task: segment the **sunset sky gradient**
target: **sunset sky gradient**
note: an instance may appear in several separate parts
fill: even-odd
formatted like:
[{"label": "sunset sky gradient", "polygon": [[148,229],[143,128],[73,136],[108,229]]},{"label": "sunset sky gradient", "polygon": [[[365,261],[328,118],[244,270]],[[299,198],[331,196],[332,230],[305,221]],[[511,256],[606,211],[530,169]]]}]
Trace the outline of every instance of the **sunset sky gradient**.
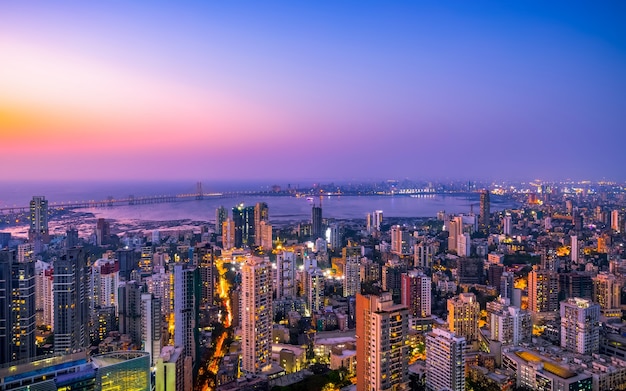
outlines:
[{"label": "sunset sky gradient", "polygon": [[451,178],[510,179],[626,179],[626,3],[621,1],[595,2],[354,1],[70,2],[33,1],[0,3],[0,180],[81,179],[102,180],[321,179]]}]

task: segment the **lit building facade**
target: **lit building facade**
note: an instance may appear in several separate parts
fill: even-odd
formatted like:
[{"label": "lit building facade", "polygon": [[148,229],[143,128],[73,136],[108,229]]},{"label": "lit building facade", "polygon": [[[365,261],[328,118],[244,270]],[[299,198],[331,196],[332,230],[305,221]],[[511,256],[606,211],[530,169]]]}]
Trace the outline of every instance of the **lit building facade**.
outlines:
[{"label": "lit building facade", "polygon": [[241,267],[241,275],[242,279],[241,306],[242,348],[242,370],[247,373],[256,374],[268,369],[271,365],[271,341],[273,320],[272,315],[272,271],[271,264],[267,258],[252,257]]},{"label": "lit building facade", "polygon": [[465,391],[465,359],[466,342],[465,338],[457,336],[452,332],[442,329],[436,328],[431,332],[426,334],[426,389],[429,391],[439,391],[443,390],[458,391]]},{"label": "lit building facade", "polygon": [[478,339],[479,335],[478,323],[480,315],[480,306],[474,293],[461,293],[461,294],[447,300],[448,318],[448,328],[458,336],[464,337],[468,341],[474,341]]},{"label": "lit building facade", "polygon": [[571,298],[560,303],[561,327],[561,347],[576,353],[589,355],[593,353],[597,353],[599,349],[599,334],[600,306],[586,299],[575,298]]},{"label": "lit building facade", "polygon": [[406,306],[411,316],[424,318],[431,315],[431,293],[432,289],[431,284],[431,279],[419,270],[412,270],[402,275],[401,280],[401,296],[402,304]]},{"label": "lit building facade", "polygon": [[409,314],[405,306],[394,304],[391,294],[388,292],[384,292],[379,295],[366,295],[356,294],[356,311],[357,391],[375,390],[379,391],[392,390],[408,390],[408,370],[406,338],[408,334]]}]

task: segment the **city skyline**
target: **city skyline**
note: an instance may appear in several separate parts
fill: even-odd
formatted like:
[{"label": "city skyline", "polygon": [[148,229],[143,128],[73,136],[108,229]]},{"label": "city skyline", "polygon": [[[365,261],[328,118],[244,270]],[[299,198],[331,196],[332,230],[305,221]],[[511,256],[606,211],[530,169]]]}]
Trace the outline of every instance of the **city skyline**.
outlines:
[{"label": "city skyline", "polygon": [[293,3],[276,1],[267,3],[120,3],[83,4],[63,2],[53,4],[15,3],[0,5],[0,132],[2,139],[0,162],[5,168],[1,180],[143,180],[306,179],[351,180],[401,178],[559,179],[624,180],[622,168],[626,159],[620,148],[626,140],[621,126],[626,118],[626,25],[622,22],[626,7],[623,3],[584,4],[527,2],[519,4],[449,2],[445,6],[434,2],[406,3],[343,2]]}]

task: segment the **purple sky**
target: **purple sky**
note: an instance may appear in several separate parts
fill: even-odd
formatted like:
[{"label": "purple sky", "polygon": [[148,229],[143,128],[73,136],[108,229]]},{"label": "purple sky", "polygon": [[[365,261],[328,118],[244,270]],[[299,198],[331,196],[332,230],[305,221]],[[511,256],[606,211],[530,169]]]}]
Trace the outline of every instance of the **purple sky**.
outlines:
[{"label": "purple sky", "polygon": [[124,2],[40,2],[3,2],[0,15],[0,179],[247,180],[433,178],[522,179],[626,179],[626,5],[622,2],[513,2],[383,2],[349,1],[296,2]]}]

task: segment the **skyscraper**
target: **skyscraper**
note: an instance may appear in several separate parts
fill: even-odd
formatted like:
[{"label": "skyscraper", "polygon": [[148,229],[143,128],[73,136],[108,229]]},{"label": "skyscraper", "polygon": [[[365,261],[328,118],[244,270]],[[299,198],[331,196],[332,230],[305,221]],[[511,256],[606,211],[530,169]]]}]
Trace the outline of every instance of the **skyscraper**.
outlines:
[{"label": "skyscraper", "polygon": [[322,225],[322,207],[313,205],[312,210],[312,239],[316,239],[323,236]]},{"label": "skyscraper", "polygon": [[458,234],[457,245],[457,254],[461,257],[469,257],[471,254],[471,239],[469,234],[467,233],[463,233],[459,235]]},{"label": "skyscraper", "polygon": [[216,209],[216,217],[215,230],[217,235],[222,235],[222,226],[224,222],[228,219],[228,211],[224,206],[220,206],[220,207]]},{"label": "skyscraper", "polygon": [[593,301],[599,304],[601,309],[601,312],[605,314],[620,317],[621,315],[621,299],[622,283],[615,275],[607,273],[601,273],[592,279],[593,281]]},{"label": "skyscraper", "polygon": [[272,271],[271,264],[267,258],[252,257],[241,267],[242,284],[241,311],[242,339],[242,371],[249,373],[259,373],[271,367],[272,299]]},{"label": "skyscraper", "polygon": [[36,315],[35,306],[35,264],[33,260],[27,258],[20,262],[16,259],[14,251],[0,251],[0,364],[5,364],[13,361],[32,358],[36,356],[35,343],[35,319]]},{"label": "skyscraper", "polygon": [[457,251],[458,238],[463,232],[463,224],[461,216],[456,216],[448,222],[448,230],[449,234],[448,241],[448,251]]},{"label": "skyscraper", "polygon": [[510,213],[506,213],[502,220],[503,228],[503,234],[509,236],[511,235],[511,229],[512,219]]},{"label": "skyscraper", "polygon": [[48,213],[48,202],[44,196],[34,196],[30,202],[30,218],[29,241],[41,240],[44,244],[49,242]]},{"label": "skyscraper", "polygon": [[261,222],[269,223],[269,209],[267,203],[263,202],[258,202],[254,208],[254,222],[255,240],[254,244],[261,247],[262,243]]},{"label": "skyscraper", "polygon": [[263,250],[267,251],[271,251],[273,247],[273,236],[272,225],[265,221],[260,221],[259,228],[256,233],[256,236],[258,244]]},{"label": "skyscraper", "polygon": [[573,262],[578,262],[579,254],[579,246],[578,239],[577,235],[571,235],[570,240],[571,238],[571,249],[570,254],[572,263]]},{"label": "skyscraper", "polygon": [[480,315],[480,305],[473,293],[461,293],[461,294],[447,300],[448,318],[448,328],[457,335],[463,337],[468,341],[474,341],[479,339],[479,332],[478,323]]},{"label": "skyscraper", "polygon": [[228,217],[222,224],[222,249],[229,250],[235,247],[236,237],[236,231],[235,224],[233,220]]},{"label": "skyscraper", "polygon": [[89,346],[89,300],[90,276],[87,264],[87,255],[82,247],[74,247],[54,262],[54,269],[53,282],[55,311],[54,318],[54,353],[67,353]]},{"label": "skyscraper", "polygon": [[200,291],[200,305],[203,309],[213,304],[214,297],[215,277],[214,252],[212,247],[208,243],[198,244],[195,248],[194,255],[197,259],[197,262],[201,286]]},{"label": "skyscraper", "polygon": [[490,323],[491,339],[502,342],[505,345],[517,345],[521,342],[530,340],[532,324],[530,314],[516,307],[503,305],[502,307],[490,313]]},{"label": "skyscraper", "polygon": [[465,391],[465,356],[466,342],[465,338],[457,336],[452,332],[447,331],[443,329],[436,328],[431,332],[426,335],[426,390],[431,391],[449,390],[452,391]]},{"label": "skyscraper", "polygon": [[534,270],[529,273],[528,280],[528,308],[531,313],[549,313],[554,314],[559,309],[558,292],[558,276],[554,271],[540,269],[542,270]]},{"label": "skyscraper", "polygon": [[295,276],[295,268],[296,262],[295,253],[287,251],[282,251],[276,255],[276,276],[275,281],[276,299],[279,300],[285,298],[295,297],[296,295],[295,289],[296,285]]},{"label": "skyscraper", "polygon": [[357,294],[356,299],[357,391],[375,390],[379,391],[390,390],[408,390],[408,363],[406,358],[407,350],[406,340],[408,333],[408,311],[405,306],[394,304],[390,292],[384,292],[379,295],[365,295]]},{"label": "skyscraper", "polygon": [[323,311],[324,305],[324,300],[325,278],[321,269],[317,268],[311,268],[309,269],[305,269],[304,274],[304,289],[307,300],[308,308],[311,313]]},{"label": "skyscraper", "polygon": [[402,304],[406,306],[411,316],[423,318],[431,315],[431,279],[422,272],[418,270],[412,270],[401,275],[401,296]]},{"label": "skyscraper", "polygon": [[150,293],[141,293],[141,322],[142,350],[148,352],[150,355],[151,365],[155,365],[158,357],[160,357],[161,351],[162,323],[161,302],[160,298],[156,298]]},{"label": "skyscraper", "polygon": [[613,210],[611,213],[611,229],[618,233],[621,232],[621,220],[619,210]]},{"label": "skyscraper", "polygon": [[232,211],[235,233],[234,247],[239,248],[251,246],[255,244],[255,236],[254,213],[255,207],[245,207],[243,203],[233,207]]},{"label": "skyscraper", "polygon": [[346,258],[343,269],[343,274],[344,278],[343,283],[343,296],[346,297],[350,296],[354,296],[361,291],[360,268],[360,263],[358,257],[351,256],[351,257]]},{"label": "skyscraper", "polygon": [[429,269],[432,265],[433,261],[433,257],[436,252],[435,243],[428,241],[418,243],[414,247],[414,266],[420,268],[425,269]]},{"label": "skyscraper", "polygon": [[92,284],[91,292],[93,292],[92,303],[93,307],[108,307],[117,305],[117,292],[120,281],[119,274],[119,263],[117,260],[109,259],[99,259],[92,265],[92,276],[91,280]]},{"label": "skyscraper", "polygon": [[174,327],[174,340],[175,346],[183,347],[183,354],[185,362],[185,369],[189,368],[190,372],[196,360],[196,337],[197,305],[198,292],[195,291],[198,285],[197,268],[181,263],[175,263],[173,269],[173,282],[174,280],[173,293]]},{"label": "skyscraper", "polygon": [[480,193],[480,212],[479,229],[485,233],[489,233],[490,223],[490,194],[487,189],[483,189]]},{"label": "skyscraper", "polygon": [[598,352],[599,346],[599,332],[600,306],[586,299],[575,298],[571,298],[560,303],[561,327],[561,347],[576,353],[588,355]]},{"label": "skyscraper", "polygon": [[118,288],[118,300],[119,306],[118,310],[119,318],[119,331],[123,334],[129,335],[132,343],[140,347],[142,342],[141,303],[141,298],[143,291],[143,287],[136,281],[121,282]]}]

